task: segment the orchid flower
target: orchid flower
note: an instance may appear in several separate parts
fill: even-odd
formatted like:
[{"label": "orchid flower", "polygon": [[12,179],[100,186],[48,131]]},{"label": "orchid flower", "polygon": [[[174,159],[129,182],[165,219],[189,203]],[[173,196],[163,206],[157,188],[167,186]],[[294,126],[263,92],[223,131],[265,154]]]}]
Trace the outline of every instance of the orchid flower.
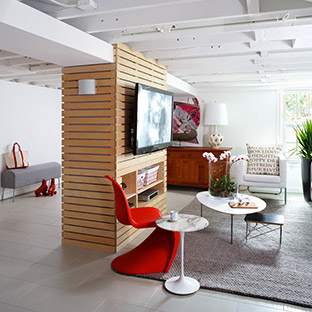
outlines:
[{"label": "orchid flower", "polygon": [[220,155],[219,159],[222,160],[226,159],[227,157],[231,155],[231,152],[229,151],[225,151],[221,154]]},{"label": "orchid flower", "polygon": [[210,152],[210,153],[205,152],[202,156],[208,160],[210,162],[217,162],[218,159],[213,155],[214,154]]}]

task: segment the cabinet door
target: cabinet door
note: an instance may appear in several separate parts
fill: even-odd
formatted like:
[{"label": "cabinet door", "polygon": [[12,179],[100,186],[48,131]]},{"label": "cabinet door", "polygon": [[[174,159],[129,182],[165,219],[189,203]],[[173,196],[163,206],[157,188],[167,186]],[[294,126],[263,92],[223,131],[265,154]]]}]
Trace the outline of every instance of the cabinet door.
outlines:
[{"label": "cabinet door", "polygon": [[199,164],[197,160],[194,156],[192,152],[170,151],[168,153],[167,164],[167,168],[168,184],[177,185],[181,185],[198,186],[200,179],[200,175]]}]

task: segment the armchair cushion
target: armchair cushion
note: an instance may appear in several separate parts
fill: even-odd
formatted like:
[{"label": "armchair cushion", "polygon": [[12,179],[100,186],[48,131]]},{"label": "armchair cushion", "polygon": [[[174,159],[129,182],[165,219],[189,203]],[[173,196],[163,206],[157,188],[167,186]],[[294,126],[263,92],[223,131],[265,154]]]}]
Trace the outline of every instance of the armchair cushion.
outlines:
[{"label": "armchair cushion", "polygon": [[249,182],[269,183],[281,183],[281,178],[280,176],[272,175],[265,175],[255,174],[257,175],[251,174],[246,174],[244,175],[243,176],[243,180]]},{"label": "armchair cushion", "polygon": [[248,160],[247,174],[257,175],[270,175],[279,176],[279,157],[282,150],[282,145],[263,146],[259,146],[251,145],[247,144],[247,149],[249,161]]}]

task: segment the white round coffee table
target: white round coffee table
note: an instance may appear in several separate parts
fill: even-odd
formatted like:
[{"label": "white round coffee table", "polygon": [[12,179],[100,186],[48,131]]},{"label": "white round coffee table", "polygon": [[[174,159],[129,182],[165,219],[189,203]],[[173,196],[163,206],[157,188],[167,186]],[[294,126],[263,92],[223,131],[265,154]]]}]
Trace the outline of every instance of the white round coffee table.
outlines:
[{"label": "white round coffee table", "polygon": [[190,277],[186,277],[184,274],[184,232],[191,232],[201,230],[208,226],[208,222],[205,218],[194,215],[183,214],[179,214],[179,219],[176,221],[171,221],[169,216],[164,216],[156,220],[157,226],[165,230],[171,231],[180,232],[180,240],[181,262],[181,272],[180,276],[173,277],[167,280],[164,285],[167,290],[171,292],[176,294],[185,295],[193,293],[197,291],[201,287],[198,281]]},{"label": "white round coffee table", "polygon": [[[228,199],[213,198],[209,195],[208,191],[202,191],[204,192],[197,193],[196,197],[201,204],[201,217],[203,214],[203,206],[204,206],[219,212],[231,215],[231,245],[233,242],[233,215],[244,215],[262,211],[266,208],[266,202],[261,199],[257,197],[248,195],[250,202],[253,202],[259,207],[254,209],[250,208],[234,208],[230,207]],[[240,194],[243,195],[245,194]]]}]

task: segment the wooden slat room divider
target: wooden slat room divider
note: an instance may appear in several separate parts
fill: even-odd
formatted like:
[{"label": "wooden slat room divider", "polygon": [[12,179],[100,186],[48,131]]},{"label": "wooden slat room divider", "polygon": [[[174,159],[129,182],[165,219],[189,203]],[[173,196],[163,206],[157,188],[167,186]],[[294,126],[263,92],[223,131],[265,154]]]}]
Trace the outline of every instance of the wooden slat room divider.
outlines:
[{"label": "wooden slat room divider", "polygon": [[[68,67],[63,69],[63,145],[62,149],[63,155],[63,197],[62,201],[63,225],[63,244],[88,248],[116,252],[139,234],[138,230],[118,223],[115,216],[115,206],[113,190],[109,181],[104,178],[106,174],[127,185],[126,192],[128,201],[138,207],[148,204],[138,201],[138,193],[143,191],[147,188],[154,188],[159,190],[159,195],[149,201],[148,205],[156,207],[165,213],[166,207],[166,150],[140,156],[133,156],[130,144],[130,129],[133,116],[134,102],[134,88],[136,82],[166,90],[166,69],[155,62],[147,59],[140,53],[133,53],[126,45],[119,44],[114,46],[115,60],[114,64],[108,64]],[[137,192],[137,170],[151,165],[160,165],[158,181],[149,186]],[[78,95],[78,82],[82,79],[96,79],[96,95]]]}]

